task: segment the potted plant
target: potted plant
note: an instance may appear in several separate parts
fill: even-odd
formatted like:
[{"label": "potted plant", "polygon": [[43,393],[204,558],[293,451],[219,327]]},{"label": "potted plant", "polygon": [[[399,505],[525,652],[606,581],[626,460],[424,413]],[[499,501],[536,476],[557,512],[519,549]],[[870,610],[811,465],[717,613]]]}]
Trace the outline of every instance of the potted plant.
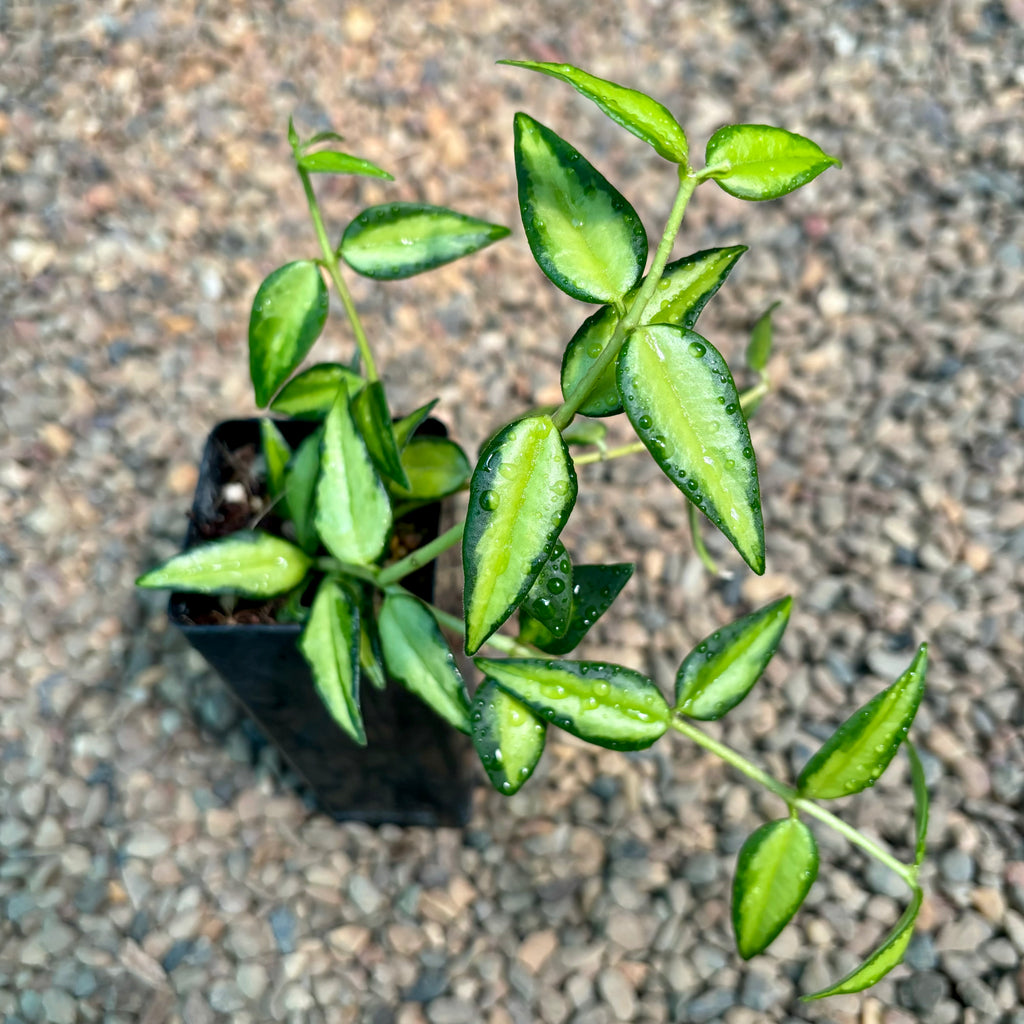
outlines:
[{"label": "potted plant", "polygon": [[[171,614],[308,778],[330,812],[372,820],[462,822],[468,812],[468,752],[474,751],[495,789],[510,796],[529,778],[541,756],[549,724],[606,749],[642,750],[671,730],[691,739],[785,801],[789,815],[757,828],[740,850],[734,878],[732,916],[739,952],[745,959],[764,950],[799,908],[818,872],[818,849],[806,817],[827,825],[898,874],[910,891],[909,907],[879,949],[847,977],[809,998],[867,988],[902,959],[923,895],[917,879],[925,848],[927,797],[921,767],[907,734],[923,695],[926,665],[924,644],[902,676],[839,726],[791,784],[773,777],[698,725],[722,717],[749,693],[777,649],[791,612],[789,597],[743,616],[698,642],[680,664],[671,700],[645,675],[627,666],[566,658],[611,604],[633,571],[629,565],[578,565],[559,539],[578,494],[577,465],[647,451],[689,502],[696,550],[709,562],[699,534],[698,511],[722,532],[754,573],[764,573],[765,547],[757,467],[747,422],[766,392],[772,311],[758,321],[746,354],[755,385],[741,392],[722,354],[693,326],[746,247],[715,248],[668,261],[688,204],[697,187],[711,182],[742,200],[775,200],[840,162],[805,137],[765,125],[728,125],[713,133],[699,168],[676,118],[652,97],[563,64],[508,61],[567,83],[674,166],[677,191],[651,260],[646,230],[626,198],[566,140],[524,113],[515,115],[515,161],[522,222],[534,258],[545,275],[568,295],[597,307],[567,344],[561,369],[562,404],[523,412],[495,432],[473,461],[428,418],[433,402],[397,416],[388,402],[369,343],[343,277],[342,265],[378,281],[407,277],[471,253],[509,233],[506,228],[440,208],[398,202],[363,210],[332,243],[311,182],[316,173],[391,176],[372,163],[333,147],[341,137],[325,131],[303,141],[289,123],[288,140],[321,250],[318,256],[284,264],[260,285],[249,325],[250,370],[257,405],[283,417],[224,423],[210,437],[185,551],[140,577],[140,586],[172,589]],[[873,786],[902,745],[909,758],[917,811],[913,861],[905,864],[827,810],[823,802]],[[298,372],[328,316],[327,281],[336,287],[356,341],[351,364],[318,363]],[[465,587],[461,617],[433,605],[429,567],[442,552],[460,545]],[[612,450],[605,445],[603,418],[625,414],[638,441]],[[466,517],[440,532],[437,502],[468,489]],[[471,696],[444,631],[457,637],[482,677]]]}]

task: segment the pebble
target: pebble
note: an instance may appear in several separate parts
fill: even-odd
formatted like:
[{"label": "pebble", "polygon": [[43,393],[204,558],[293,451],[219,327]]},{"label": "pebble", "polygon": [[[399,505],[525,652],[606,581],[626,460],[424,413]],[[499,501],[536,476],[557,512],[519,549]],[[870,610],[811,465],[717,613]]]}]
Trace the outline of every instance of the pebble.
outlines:
[{"label": "pebble", "polygon": [[558,943],[558,936],[552,928],[543,931],[534,933],[526,938],[520,946],[516,957],[531,974],[538,974],[555,949]]},{"label": "pebble", "polygon": [[268,920],[279,952],[283,954],[289,954],[295,952],[295,918],[293,913],[289,908],[281,906],[271,910],[268,916]]},{"label": "pebble", "polygon": [[703,1024],[716,1018],[735,1003],[735,993],[726,989],[710,989],[685,1004],[685,1019],[696,1024]]},{"label": "pebble", "polygon": [[602,996],[607,1002],[617,1021],[633,1021],[637,1009],[635,995],[633,987],[621,971],[614,968],[607,968],[598,974],[598,988]]},{"label": "pebble", "polygon": [[456,998],[446,997],[433,1000],[427,1008],[427,1016],[431,1024],[475,1024],[478,1019],[477,1012],[471,1004],[464,1000]]},{"label": "pebble", "polygon": [[236,983],[239,990],[246,999],[252,1002],[258,1002],[267,990],[269,983],[269,976],[265,967],[259,963],[248,962],[239,965],[236,975]]}]

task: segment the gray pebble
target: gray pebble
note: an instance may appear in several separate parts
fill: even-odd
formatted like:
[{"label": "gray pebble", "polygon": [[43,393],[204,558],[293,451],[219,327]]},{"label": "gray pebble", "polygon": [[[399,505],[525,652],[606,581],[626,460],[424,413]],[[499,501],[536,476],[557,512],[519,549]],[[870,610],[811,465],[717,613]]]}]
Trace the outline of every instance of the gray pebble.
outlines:
[{"label": "gray pebble", "polygon": [[683,865],[682,872],[684,878],[692,885],[707,885],[717,881],[721,864],[721,859],[718,855],[707,852],[702,852],[688,857]]},{"label": "gray pebble", "polygon": [[912,937],[908,946],[904,959],[908,966],[918,971],[925,971],[934,968],[938,963],[938,959],[933,938],[930,934],[922,932],[916,932]]},{"label": "gray pebble", "polygon": [[944,975],[934,971],[918,971],[901,985],[900,989],[904,1004],[910,1008],[925,1012],[930,1011],[949,994],[949,981]]},{"label": "gray pebble", "polygon": [[955,883],[965,883],[973,880],[975,868],[973,858],[963,851],[954,849],[943,853],[939,861],[939,867],[943,876],[947,881]]},{"label": "gray pebble", "polygon": [[353,875],[349,885],[349,894],[354,903],[362,913],[370,915],[376,912],[384,902],[384,897],[376,887],[363,875]]},{"label": "gray pebble", "polygon": [[289,908],[284,906],[274,907],[268,916],[269,923],[279,952],[289,954],[295,951],[295,916]]},{"label": "gray pebble", "polygon": [[725,989],[712,989],[703,993],[685,1005],[685,1019],[693,1024],[705,1024],[722,1014],[735,1004],[735,992]]},{"label": "gray pebble", "polygon": [[474,1024],[478,1019],[477,1010],[465,1000],[449,997],[434,999],[427,1008],[427,1016],[431,1024]]},{"label": "gray pebble", "polygon": [[413,984],[404,994],[405,1001],[425,1003],[435,999],[443,993],[448,987],[448,978],[447,973],[444,969],[435,967],[424,967]]},{"label": "gray pebble", "polygon": [[51,987],[42,994],[42,1004],[46,1021],[50,1024],[75,1024],[77,1017],[75,1000],[66,992]]}]

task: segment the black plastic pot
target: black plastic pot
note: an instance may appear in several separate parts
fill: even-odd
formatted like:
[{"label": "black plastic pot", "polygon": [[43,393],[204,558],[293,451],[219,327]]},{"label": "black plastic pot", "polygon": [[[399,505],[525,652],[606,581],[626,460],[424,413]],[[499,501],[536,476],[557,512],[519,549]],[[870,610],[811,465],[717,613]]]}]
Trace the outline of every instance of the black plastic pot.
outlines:
[{"label": "black plastic pot", "polygon": [[[359,686],[368,745],[359,748],[327,713],[315,689],[308,666],[295,645],[302,628],[296,624],[202,624],[218,605],[218,599],[174,592],[169,601],[169,618],[226,682],[235,697],[309,787],[320,810],[339,820],[357,820],[372,824],[462,826],[469,818],[473,777],[472,743],[392,680],[382,692],[364,680]],[[259,420],[226,421],[214,428],[205,447],[185,548],[208,536],[223,486],[233,478],[240,453],[260,449]],[[428,541],[439,534],[440,505],[417,509],[417,528]],[[419,597],[432,601],[434,582],[432,565],[403,581]],[[312,431],[314,423],[286,420],[277,424],[293,448]],[[446,432],[442,424],[429,419],[419,431],[443,436]]]}]

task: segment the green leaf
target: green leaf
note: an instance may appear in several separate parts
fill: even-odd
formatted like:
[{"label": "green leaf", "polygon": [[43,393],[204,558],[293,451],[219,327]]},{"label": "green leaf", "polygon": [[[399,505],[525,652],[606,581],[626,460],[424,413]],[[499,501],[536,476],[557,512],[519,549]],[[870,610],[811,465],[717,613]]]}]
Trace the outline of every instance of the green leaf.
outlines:
[{"label": "green leaf", "polygon": [[757,321],[752,331],[746,354],[747,366],[756,373],[763,373],[767,366],[771,353],[773,337],[772,322],[772,314],[781,303],[776,301],[769,306]]},{"label": "green leaf", "polygon": [[285,593],[302,583],[311,565],[310,559],[300,548],[280,538],[263,532],[239,531],[226,537],[193,547],[173,557],[138,578],[135,585],[145,588],[179,590],[184,592],[211,594],[229,593],[256,598],[270,597]]},{"label": "green leaf", "polygon": [[359,689],[359,658],[360,636],[358,608],[348,592],[332,580],[325,580],[318,589],[309,618],[298,643],[299,649],[310,666],[317,691],[335,721],[360,747],[367,744],[360,706]]},{"label": "green leaf", "polygon": [[507,692],[527,705],[549,722],[588,742],[614,750],[637,750],[649,747],[666,731],[670,715],[668,705],[654,683],[640,672],[608,663],[526,659],[497,659],[475,658],[477,667]]},{"label": "green leaf", "polygon": [[523,611],[543,624],[555,637],[564,638],[570,625],[573,607],[573,569],[571,559],[561,540],[555,542],[552,552],[522,604]]},{"label": "green leaf", "polygon": [[344,137],[336,132],[328,130],[316,133],[311,138],[301,145],[301,148],[308,149],[323,142],[328,141],[345,142]]},{"label": "green leaf", "polygon": [[714,178],[722,189],[735,197],[748,200],[766,200],[778,198],[809,182],[832,165],[841,166],[841,160],[825,153],[811,140],[780,128],[763,125],[744,124],[726,126],[716,131],[707,144],[704,176]]},{"label": "green leaf", "polygon": [[363,590],[360,608],[359,664],[362,674],[377,689],[383,691],[386,687],[387,681],[383,665],[383,653],[374,618],[373,591],[367,585]]},{"label": "green leaf", "polygon": [[687,165],[688,145],[685,133],[675,118],[664,105],[643,93],[594,76],[572,65],[545,62],[502,60],[497,63],[533,70],[568,82],[580,93],[593,101],[610,118],[650,145],[665,159],[683,166]]},{"label": "green leaf", "polygon": [[511,795],[518,791],[532,773],[543,751],[547,724],[528,707],[501,689],[493,679],[485,679],[477,690],[473,701],[471,714],[473,743],[487,775],[496,790],[505,795]]},{"label": "green leaf", "polygon": [[[663,323],[691,329],[709,300],[716,294],[747,247],[740,245],[700,251],[668,264],[654,294],[641,314],[639,325]],[[569,343],[563,356],[561,382],[563,395],[569,396],[611,339],[619,319],[613,307],[605,306],[584,322]],[[622,406],[615,379],[615,367],[612,363],[579,410],[583,415],[608,416],[621,413]],[[627,309],[631,306],[642,285],[642,281],[624,300]]]},{"label": "green leaf", "polygon": [[408,488],[393,486],[389,489],[395,497],[404,500],[426,501],[439,499],[458,491],[470,477],[472,468],[466,455],[457,444],[446,438],[430,436],[418,436],[409,441],[401,454],[401,461],[409,482]]},{"label": "green leaf", "polygon": [[753,832],[740,850],[733,887],[732,921],[739,953],[745,960],[764,951],[778,935],[800,907],[817,875],[819,862],[817,847],[811,830],[796,818],[787,818],[766,823]]},{"label": "green leaf", "polygon": [[393,428],[395,439],[400,451],[405,448],[420,426],[427,418],[439,400],[435,398],[407,415],[395,421]]},{"label": "green leaf", "polygon": [[293,149],[297,149],[300,145],[300,139],[294,127],[293,118],[289,116],[287,135],[289,143]]},{"label": "green leaf", "polygon": [[380,178],[391,181],[395,179],[391,174],[367,160],[337,151],[326,150],[302,155],[297,162],[299,169],[308,173],[327,173],[360,175]]},{"label": "green leaf", "polygon": [[260,421],[261,448],[266,466],[267,491],[270,498],[274,499],[284,490],[286,465],[291,455],[290,447],[273,420],[263,417]]},{"label": "green leaf", "polygon": [[272,273],[260,285],[253,303],[248,332],[251,376],[257,405],[264,408],[280,387],[301,362],[321,333],[328,314],[328,294],[317,265],[311,261],[297,261],[285,265]]},{"label": "green leaf", "polygon": [[567,447],[548,414],[525,417],[503,428],[483,449],[472,477],[463,543],[464,593],[467,653],[473,653],[507,619],[526,596],[549,556],[574,505],[577,493],[577,479]]},{"label": "green leaf", "polygon": [[813,756],[800,774],[797,785],[801,795],[815,799],[833,798],[851,795],[873,785],[888,766],[906,736],[918,709],[924,691],[927,661],[927,644],[922,644],[910,666],[897,681],[866,704],[847,719]]},{"label": "green leaf", "polygon": [[701,336],[689,330],[667,325],[654,325],[635,330],[626,341],[617,361],[617,382],[626,412],[638,435],[670,480],[720,529],[756,573],[763,574],[765,567],[764,533],[756,463],[748,429],[729,368],[719,352]]},{"label": "green leaf", "polygon": [[325,418],[342,388],[351,398],[365,386],[365,380],[345,366],[337,363],[319,363],[292,378],[272,401],[270,407],[272,411],[295,418],[319,420]]},{"label": "green leaf", "polygon": [[390,675],[422,700],[438,714],[462,732],[470,734],[469,698],[453,656],[431,612],[420,600],[408,594],[387,593],[378,617],[378,629],[386,665]]},{"label": "green leaf", "polygon": [[569,445],[593,445],[603,447],[607,432],[607,425],[593,420],[576,419],[562,431],[563,440]]},{"label": "green leaf", "polygon": [[643,271],[648,253],[647,237],[639,217],[622,195],[575,149],[549,129],[522,112],[515,116],[515,158],[520,208],[528,242],[538,265],[555,285],[573,297],[586,302],[602,303],[620,299],[637,283]]},{"label": "green leaf", "polygon": [[303,549],[310,554],[315,553],[321,543],[315,527],[315,493],[320,470],[320,454],[324,429],[320,427],[299,444],[289,463],[285,478],[286,508],[295,530],[296,538]]},{"label": "green leaf", "polygon": [[351,411],[372,459],[379,472],[385,477],[402,487],[409,487],[409,481],[402,464],[392,425],[392,418],[382,383],[378,380],[367,384],[351,401]]},{"label": "green leaf", "polygon": [[341,561],[367,565],[376,560],[383,550],[392,525],[391,505],[386,490],[378,475],[365,443],[355,424],[347,395],[341,393],[325,420],[320,472],[315,501],[315,523],[318,534],[330,553]]},{"label": "green leaf", "polygon": [[508,228],[483,221],[444,208],[414,203],[400,202],[371,207],[361,212],[345,229],[338,252],[349,266],[362,275],[380,280],[403,279],[435,268],[477,251],[508,235]]},{"label": "green leaf", "polygon": [[700,720],[717,720],[743,700],[761,675],[774,654],[788,622],[792,601],[791,597],[785,597],[737,620],[707,637],[684,659],[677,673],[675,710]]},{"label": "green leaf", "polygon": [[611,605],[633,573],[634,565],[627,563],[606,565],[576,565],[573,570],[573,607],[569,626],[563,638],[557,637],[541,622],[520,609],[520,640],[548,653],[561,656],[569,653],[576,648],[589,630]]},{"label": "green leaf", "polygon": [[915,801],[915,866],[921,866],[926,852],[930,801],[923,766],[914,744],[908,738],[904,740],[904,745],[910,764],[912,784]]},{"label": "green leaf", "polygon": [[834,995],[855,993],[873,986],[901,962],[908,946],[913,933],[913,927],[923,900],[923,890],[915,887],[912,901],[880,947],[858,967],[834,984],[813,994],[802,996],[803,1001],[810,1001]]}]

